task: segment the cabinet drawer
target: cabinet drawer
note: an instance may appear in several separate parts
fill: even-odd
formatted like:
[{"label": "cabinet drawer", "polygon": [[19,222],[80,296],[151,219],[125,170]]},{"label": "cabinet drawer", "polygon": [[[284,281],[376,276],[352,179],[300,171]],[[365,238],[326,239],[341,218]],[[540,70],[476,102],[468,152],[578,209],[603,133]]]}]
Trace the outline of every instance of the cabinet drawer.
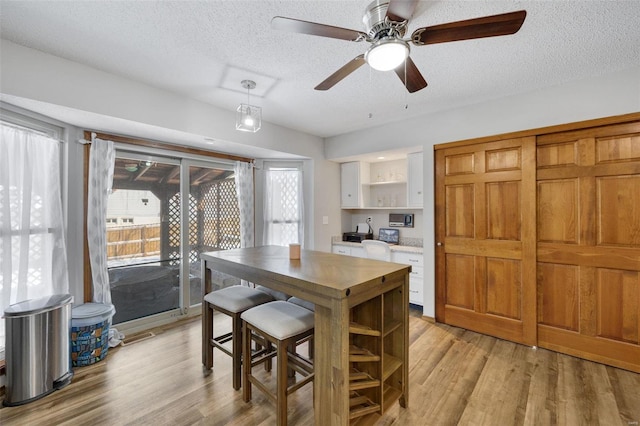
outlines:
[{"label": "cabinet drawer", "polygon": [[332,252],[336,254],[349,255],[350,257],[351,253],[351,249],[350,247],[342,246],[333,246]]},{"label": "cabinet drawer", "polygon": [[409,289],[409,302],[413,304],[417,304],[418,305],[423,306],[424,302],[424,298],[423,293],[424,295],[423,285],[424,287],[423,281],[424,282],[422,278],[417,278],[412,275],[410,278]]},{"label": "cabinet drawer", "polygon": [[424,277],[424,268],[420,266],[412,266],[412,270],[410,274],[410,280],[413,280],[414,278],[422,280]]},{"label": "cabinet drawer", "polygon": [[416,266],[423,266],[424,262],[423,261],[423,253],[393,252],[392,253],[392,261],[398,263]]}]

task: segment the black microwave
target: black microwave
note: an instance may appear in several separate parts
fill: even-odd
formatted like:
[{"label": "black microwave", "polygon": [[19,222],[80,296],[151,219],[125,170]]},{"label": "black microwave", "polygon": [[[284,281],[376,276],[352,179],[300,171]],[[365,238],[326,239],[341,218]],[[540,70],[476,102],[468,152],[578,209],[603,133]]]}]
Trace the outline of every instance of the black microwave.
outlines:
[{"label": "black microwave", "polygon": [[390,213],[389,216],[389,227],[414,227],[414,214]]}]

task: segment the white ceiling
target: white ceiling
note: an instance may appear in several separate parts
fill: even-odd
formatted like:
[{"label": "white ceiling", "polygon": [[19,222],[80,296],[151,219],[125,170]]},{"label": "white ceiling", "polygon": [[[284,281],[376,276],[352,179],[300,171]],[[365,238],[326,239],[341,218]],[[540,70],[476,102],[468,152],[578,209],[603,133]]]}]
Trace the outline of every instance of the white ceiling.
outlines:
[{"label": "white ceiling", "polygon": [[527,17],[521,30],[515,35],[418,47],[412,46],[411,56],[429,84],[427,89],[408,95],[395,73],[374,72],[365,65],[327,92],[314,91],[314,87],[347,62],[366,50],[367,44],[276,31],[270,28],[271,17],[279,15],[359,30],[363,30],[361,18],[369,0],[337,1],[301,1],[269,0],[241,1],[14,1],[0,0],[0,36],[10,41],[206,102],[230,111],[247,100],[239,81],[249,77],[257,82],[262,96],[252,95],[251,103],[263,107],[263,120],[315,135],[327,137],[390,122],[485,101],[640,65],[640,1],[421,1],[409,25],[408,33],[419,27],[526,9]]}]

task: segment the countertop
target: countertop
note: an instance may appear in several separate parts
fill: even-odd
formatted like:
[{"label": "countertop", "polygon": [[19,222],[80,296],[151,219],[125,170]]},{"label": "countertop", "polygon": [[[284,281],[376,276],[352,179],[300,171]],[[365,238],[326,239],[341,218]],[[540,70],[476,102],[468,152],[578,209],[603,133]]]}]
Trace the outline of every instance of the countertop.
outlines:
[{"label": "countertop", "polygon": [[[401,252],[410,253],[423,254],[423,247],[408,246],[398,245],[390,245],[390,250],[393,252]],[[338,241],[333,241],[331,245],[337,245],[355,247],[362,247],[361,243],[354,242]]]}]

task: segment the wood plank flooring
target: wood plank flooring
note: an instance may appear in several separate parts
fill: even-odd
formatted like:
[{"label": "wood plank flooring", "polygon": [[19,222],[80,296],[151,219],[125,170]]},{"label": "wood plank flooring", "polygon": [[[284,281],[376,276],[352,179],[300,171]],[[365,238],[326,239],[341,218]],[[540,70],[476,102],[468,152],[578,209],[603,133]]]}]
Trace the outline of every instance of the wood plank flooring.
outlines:
[{"label": "wood plank flooring", "polygon": [[[428,322],[419,317],[420,313],[412,311],[410,322],[410,388],[409,409],[400,408],[397,404],[380,419],[379,425],[607,425],[638,426],[640,419],[640,374],[633,373],[541,349],[535,349],[453,327]],[[275,425],[275,407],[255,388],[251,403],[243,403],[241,391],[235,392],[231,385],[231,358],[217,351],[214,355],[215,371],[205,378],[202,373],[200,345],[201,333],[200,318],[195,318],[168,327],[153,329],[155,337],[122,347],[110,349],[106,359],[95,365],[75,369],[75,376],[70,386],[25,406],[0,408],[0,422],[3,426],[16,425],[268,425]],[[289,397],[289,425],[313,425],[312,386],[306,386]],[[217,333],[230,323],[216,316]]]}]

